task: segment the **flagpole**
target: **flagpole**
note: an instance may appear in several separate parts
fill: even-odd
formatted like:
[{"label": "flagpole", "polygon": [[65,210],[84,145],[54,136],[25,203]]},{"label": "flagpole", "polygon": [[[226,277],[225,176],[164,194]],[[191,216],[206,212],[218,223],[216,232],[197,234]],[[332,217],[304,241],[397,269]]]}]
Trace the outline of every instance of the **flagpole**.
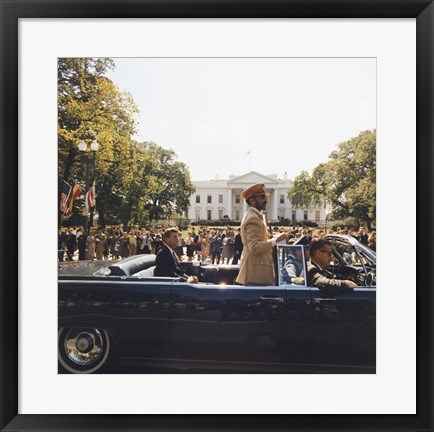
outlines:
[{"label": "flagpole", "polygon": [[249,171],[251,171],[252,170],[251,151],[249,151],[243,155],[246,157],[247,155],[249,158]]},{"label": "flagpole", "polygon": [[[89,171],[90,162],[89,158],[86,158],[85,162],[86,166],[85,188],[85,191],[88,191],[89,187],[90,174]],[[87,235],[88,229],[88,215],[86,215],[84,221],[84,231]]]},{"label": "flagpole", "polygon": [[[85,193],[87,193],[89,188],[90,170],[90,165],[91,161],[94,162],[95,157],[99,147],[99,143],[95,139],[90,145],[92,156],[90,157],[87,153],[86,155],[88,146],[86,142],[82,140],[79,145],[79,149],[82,153],[82,160],[85,165]],[[89,218],[89,214],[84,217],[84,232],[87,234]]]}]

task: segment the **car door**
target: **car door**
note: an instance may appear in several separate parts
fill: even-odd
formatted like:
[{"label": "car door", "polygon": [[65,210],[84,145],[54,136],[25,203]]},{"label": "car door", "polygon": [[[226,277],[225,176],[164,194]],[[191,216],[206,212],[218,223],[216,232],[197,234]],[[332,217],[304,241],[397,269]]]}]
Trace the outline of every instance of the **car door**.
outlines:
[{"label": "car door", "polygon": [[314,359],[315,363],[339,366],[348,371],[348,373],[362,371],[375,373],[376,355],[376,287],[358,287],[351,292],[339,294],[334,296],[326,294],[322,290],[312,287],[313,318],[313,339]]},{"label": "car door", "polygon": [[[170,330],[170,349],[172,358],[227,362],[243,362],[245,366],[256,364],[258,370],[268,371],[271,364],[276,365],[275,371],[287,371],[288,364],[300,370],[300,366],[309,363],[312,357],[312,308],[310,288],[304,283],[305,263],[304,250],[302,246],[279,246],[276,256],[279,257],[277,270],[278,278],[276,286],[251,286],[203,284],[194,285],[182,283],[173,285],[171,297]],[[297,271],[303,282],[297,284],[282,280],[281,269],[289,251],[296,250],[301,253],[300,264]],[[225,266],[221,266],[220,272],[225,271]]]},{"label": "car door", "polygon": [[376,317],[375,254],[371,253],[356,241],[342,237],[331,237],[333,248],[334,272],[339,273],[342,268],[360,285],[351,292],[334,295],[330,295],[317,288],[312,287],[314,356],[316,363],[333,365],[349,372],[363,372],[374,373],[376,362]]},{"label": "car door", "polygon": [[89,327],[107,330],[112,338],[118,354],[123,358],[140,357],[166,357],[168,338],[169,312],[171,278],[158,278],[142,279],[121,277],[123,278],[96,278],[85,280],[59,280],[59,327],[66,328],[74,328]]},{"label": "car door", "polygon": [[224,363],[259,363],[282,362],[287,339],[286,322],[286,289],[276,286],[253,287],[236,285],[175,283],[172,287],[170,321],[170,358],[176,359]]},{"label": "car door", "polygon": [[313,355],[313,312],[311,288],[307,286],[306,277],[306,261],[305,250],[303,246],[295,245],[279,245],[277,249],[277,261],[279,280],[279,285],[285,289],[286,294],[287,336],[287,340],[284,352],[284,360],[288,365],[288,370],[303,373],[313,371],[312,367]]}]

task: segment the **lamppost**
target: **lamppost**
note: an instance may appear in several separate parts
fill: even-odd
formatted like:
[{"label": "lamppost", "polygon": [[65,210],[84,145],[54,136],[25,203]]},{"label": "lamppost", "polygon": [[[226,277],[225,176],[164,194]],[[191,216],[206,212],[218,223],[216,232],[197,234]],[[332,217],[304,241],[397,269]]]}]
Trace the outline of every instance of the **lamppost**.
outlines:
[{"label": "lamppost", "polygon": [[[87,150],[89,145],[82,139],[79,144],[78,147],[81,154],[82,163],[85,165],[85,194],[88,192],[89,188],[90,167],[90,163],[94,163],[96,154],[99,148],[99,143],[94,139],[90,145],[90,149],[92,154],[90,155]],[[88,214],[84,218],[84,233],[88,234],[87,233],[88,225]]]}]

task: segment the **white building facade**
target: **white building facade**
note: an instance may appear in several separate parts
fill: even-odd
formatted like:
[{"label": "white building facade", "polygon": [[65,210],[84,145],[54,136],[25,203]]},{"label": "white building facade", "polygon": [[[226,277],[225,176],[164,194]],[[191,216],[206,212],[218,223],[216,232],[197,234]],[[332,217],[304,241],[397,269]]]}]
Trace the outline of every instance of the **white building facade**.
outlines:
[{"label": "white building facade", "polygon": [[279,179],[276,174],[265,175],[252,171],[240,176],[230,176],[228,180],[192,181],[197,191],[190,197],[190,206],[187,217],[190,221],[203,220],[221,220],[227,216],[231,221],[240,222],[247,208],[247,203],[241,198],[241,191],[256,183],[264,183],[266,192],[269,194],[266,212],[267,220],[275,221],[286,219],[295,222],[312,221],[321,226],[325,225],[326,215],[326,208],[318,206],[307,208],[293,208],[286,195],[293,182],[287,179],[286,172],[283,179]]}]

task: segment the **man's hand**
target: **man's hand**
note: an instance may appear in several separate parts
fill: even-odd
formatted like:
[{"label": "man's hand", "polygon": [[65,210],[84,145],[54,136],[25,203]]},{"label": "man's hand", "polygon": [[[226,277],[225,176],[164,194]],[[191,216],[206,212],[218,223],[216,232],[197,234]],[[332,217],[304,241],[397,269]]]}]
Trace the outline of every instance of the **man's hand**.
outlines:
[{"label": "man's hand", "polygon": [[187,280],[188,283],[198,283],[198,279],[197,276],[189,276]]},{"label": "man's hand", "polygon": [[346,284],[348,287],[353,289],[354,288],[358,287],[358,285],[354,282],[350,280],[345,280]]},{"label": "man's hand", "polygon": [[298,285],[304,285],[305,281],[303,277],[294,277],[292,278],[291,279],[291,283]]},{"label": "man's hand", "polygon": [[282,233],[278,235],[275,239],[276,239],[276,243],[278,243],[282,241],[283,240],[285,240],[285,242],[288,238],[288,234],[286,233]]}]

